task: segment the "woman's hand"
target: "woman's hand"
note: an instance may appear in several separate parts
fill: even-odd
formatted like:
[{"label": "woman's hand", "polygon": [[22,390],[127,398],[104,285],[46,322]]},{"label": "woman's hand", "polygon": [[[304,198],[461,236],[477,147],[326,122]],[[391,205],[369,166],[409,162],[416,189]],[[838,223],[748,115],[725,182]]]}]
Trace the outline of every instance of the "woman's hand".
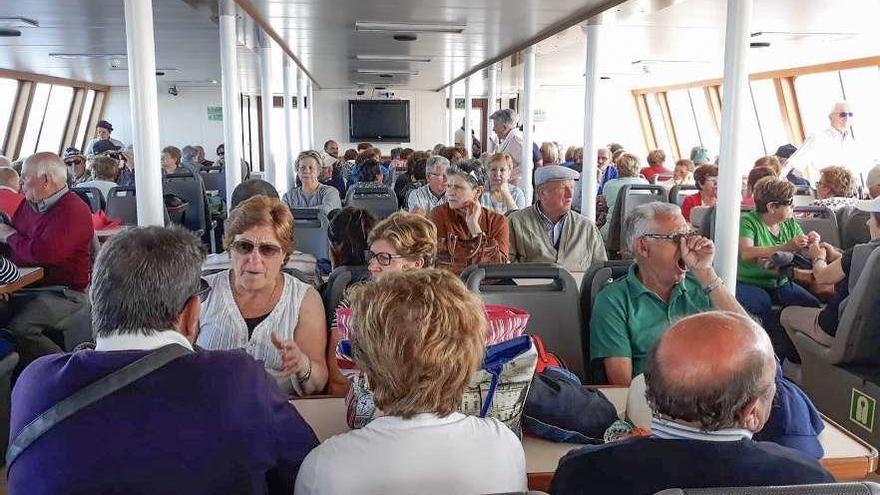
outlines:
[{"label": "woman's hand", "polygon": [[479,221],[482,214],[482,208],[480,204],[475,201],[469,201],[462,206],[461,210],[463,213],[469,230],[472,236],[475,236],[483,232],[482,231],[479,225]]},{"label": "woman's hand", "polygon": [[795,251],[805,247],[809,244],[809,240],[807,235],[800,234],[794,237],[784,245],[782,247],[783,250],[790,251]]},{"label": "woman's hand", "polygon": [[809,251],[811,259],[814,261],[819,258],[825,258],[827,261],[827,252],[824,246],[817,243],[809,243]]},{"label": "woman's hand", "polygon": [[808,241],[811,244],[816,244],[820,243],[821,239],[821,235],[814,231],[810,231],[807,235]]},{"label": "woman's hand", "polygon": [[281,372],[283,376],[289,377],[295,374],[298,379],[309,372],[311,365],[310,360],[306,354],[300,349],[293,339],[287,341],[283,340],[274,332],[272,332],[271,339],[272,343],[281,354],[282,362]]}]

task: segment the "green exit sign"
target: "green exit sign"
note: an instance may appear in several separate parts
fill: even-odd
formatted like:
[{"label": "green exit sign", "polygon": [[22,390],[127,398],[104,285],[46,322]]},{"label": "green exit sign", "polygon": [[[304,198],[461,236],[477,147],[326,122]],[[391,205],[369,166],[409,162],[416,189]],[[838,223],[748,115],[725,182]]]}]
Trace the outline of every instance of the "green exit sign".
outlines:
[{"label": "green exit sign", "polygon": [[853,387],[851,397],[850,414],[848,419],[870,432],[872,432],[876,407],[876,400],[864,393],[854,388]]}]

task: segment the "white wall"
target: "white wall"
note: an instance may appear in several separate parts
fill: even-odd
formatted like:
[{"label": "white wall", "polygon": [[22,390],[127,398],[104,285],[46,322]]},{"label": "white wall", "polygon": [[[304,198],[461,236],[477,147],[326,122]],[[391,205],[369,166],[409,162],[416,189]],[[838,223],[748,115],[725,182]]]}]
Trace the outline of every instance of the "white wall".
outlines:
[{"label": "white wall", "polygon": [[[208,121],[208,106],[222,106],[221,88],[179,88],[179,96],[172,96],[161,88],[158,95],[160,142],[161,147],[172,145],[181,148],[186,145],[204,145],[208,159],[215,160],[215,148],[223,142],[223,121]],[[132,133],[129,88],[125,87],[111,87],[104,112],[104,118],[114,126],[112,136],[127,144],[132,142]]]},{"label": "white wall", "polygon": [[[410,100],[411,143],[373,143],[385,153],[396,147],[408,147],[418,150],[429,150],[439,143],[446,143],[446,115],[445,92],[393,90],[396,99]],[[348,90],[328,90],[314,91],[315,105],[314,123],[315,127],[315,147],[321,147],[326,140],[333,139],[339,143],[341,153],[350,148],[355,148],[357,143],[349,143],[348,99],[358,99],[354,89]]]}]

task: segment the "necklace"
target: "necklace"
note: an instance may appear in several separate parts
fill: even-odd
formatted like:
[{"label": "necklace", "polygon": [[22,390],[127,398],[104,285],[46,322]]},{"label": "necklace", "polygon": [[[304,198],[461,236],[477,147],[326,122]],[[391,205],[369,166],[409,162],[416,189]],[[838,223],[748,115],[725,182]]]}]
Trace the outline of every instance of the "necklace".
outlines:
[{"label": "necklace", "polygon": [[[272,292],[269,298],[265,299],[260,298],[260,302],[258,306],[249,306],[246,312],[243,307],[241,297],[243,295],[240,290],[236,286],[234,280],[231,281],[233,300],[244,318],[261,316],[270,312],[276,303],[276,298],[278,295],[279,289],[283,284],[278,284],[278,278],[276,277]],[[230,276],[232,277],[231,271]]]}]

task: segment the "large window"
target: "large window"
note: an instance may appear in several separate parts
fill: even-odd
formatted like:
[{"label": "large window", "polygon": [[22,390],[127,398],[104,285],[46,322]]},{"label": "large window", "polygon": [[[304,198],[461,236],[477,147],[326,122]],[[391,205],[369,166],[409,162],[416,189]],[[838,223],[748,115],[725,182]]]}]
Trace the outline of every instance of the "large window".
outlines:
[{"label": "large window", "polygon": [[0,155],[6,154],[6,136],[14,107],[18,88],[18,81],[12,79],[0,78]]},{"label": "large window", "polygon": [[795,89],[804,130],[807,136],[821,131],[829,126],[828,115],[834,103],[843,99],[839,75],[835,71],[797,76],[794,80]]},{"label": "large window", "polygon": [[783,122],[773,79],[751,81],[751,89],[754,110],[756,114],[762,137],[765,154],[773,154],[778,147],[789,143]]},{"label": "large window", "polygon": [[87,138],[89,135],[89,124],[91,120],[96,92],[90,89],[86,92],[85,100],[78,125],[77,134],[73,145],[81,150],[85,147]]},{"label": "large window", "polygon": [[[688,91],[697,124],[698,131],[700,136],[700,141],[703,147],[708,149],[711,157],[718,153],[719,149],[719,142],[720,138],[717,124],[709,107],[709,103],[704,88],[690,88]],[[690,152],[688,151],[688,157]]]},{"label": "large window", "polygon": [[[668,158],[676,156],[672,151],[671,142],[665,121],[663,117],[658,99],[658,94],[649,94],[644,96],[647,103],[649,115],[656,143],[658,148],[663,150]],[[648,166],[644,162],[642,166]]]},{"label": "large window", "polygon": [[52,85],[38,142],[36,152],[47,151],[57,153],[61,151],[62,142],[66,125],[70,116],[71,103],[73,98],[74,91],[73,87]]},{"label": "large window", "polygon": [[[880,88],[880,67],[874,66],[840,71],[845,100],[851,104],[851,109],[854,114],[852,121],[852,127],[855,138],[864,143],[870,142],[880,136],[880,98],[877,93]],[[863,146],[864,150],[873,152],[872,159],[880,159],[880,153],[877,146]]]},{"label": "large window", "polygon": [[27,121],[21,146],[19,153],[19,157],[25,157],[34,153],[39,139],[45,115],[51,89],[51,85],[48,84],[38,83],[33,94],[30,111],[27,117]]},{"label": "large window", "polygon": [[697,126],[690,98],[687,90],[668,91],[666,95],[672,120],[675,129],[680,155],[683,159],[689,157],[691,148],[695,146],[702,146],[702,142],[700,136]]}]

